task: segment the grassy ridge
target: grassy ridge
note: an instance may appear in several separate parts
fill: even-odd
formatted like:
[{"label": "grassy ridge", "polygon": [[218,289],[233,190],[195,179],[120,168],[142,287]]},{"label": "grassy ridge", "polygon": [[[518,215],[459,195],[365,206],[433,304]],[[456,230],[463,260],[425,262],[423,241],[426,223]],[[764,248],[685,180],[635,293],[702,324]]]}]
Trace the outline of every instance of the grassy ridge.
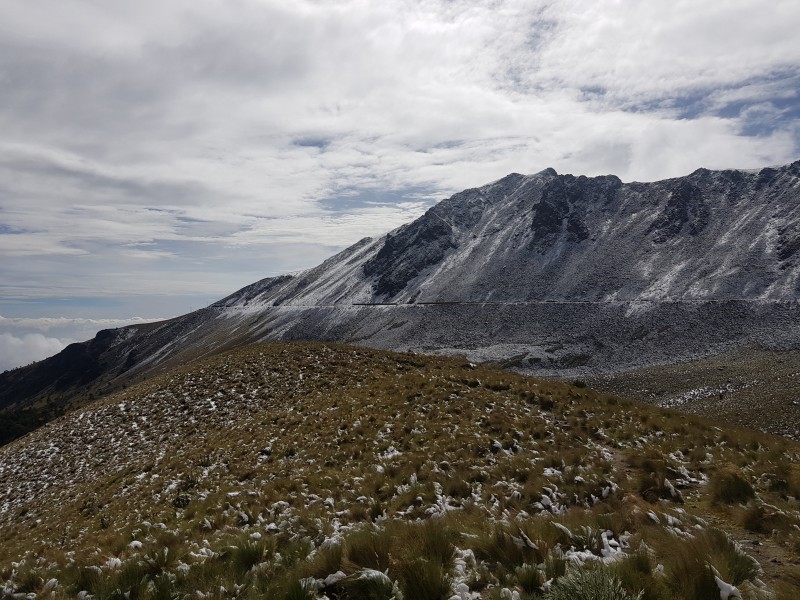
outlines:
[{"label": "grassy ridge", "polygon": [[575,587],[622,598],[719,598],[721,585],[737,586],[743,597],[793,598],[800,580],[794,564],[800,552],[800,449],[794,442],[753,432],[718,427],[699,418],[635,404],[589,390],[476,366],[457,359],[424,357],[318,344],[252,345],[163,375],[61,418],[0,451],[0,579],[8,595],[35,593],[37,597],[154,598],[426,598],[577,597]]}]

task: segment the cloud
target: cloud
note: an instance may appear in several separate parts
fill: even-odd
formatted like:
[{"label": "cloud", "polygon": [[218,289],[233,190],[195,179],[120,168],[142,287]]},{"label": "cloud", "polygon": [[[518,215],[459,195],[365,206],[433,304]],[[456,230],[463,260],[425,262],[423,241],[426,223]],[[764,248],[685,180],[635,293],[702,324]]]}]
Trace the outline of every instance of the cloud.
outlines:
[{"label": "cloud", "polygon": [[607,97],[623,104],[661,100],[668,106],[688,94],[741,86],[753,79],[787,70],[796,72],[800,66],[800,49],[795,42],[798,8],[795,2],[785,0],[774,2],[766,12],[758,1],[736,0],[722,4],[712,3],[699,4],[686,0],[627,4],[611,1],[588,2],[572,1],[551,4],[545,12],[555,25],[541,49],[541,69],[535,76],[536,80],[547,79],[577,88],[594,87],[605,91]]},{"label": "cloud", "polygon": [[56,338],[50,338],[38,333],[31,333],[18,337],[8,333],[0,333],[0,372],[40,360],[57,353],[63,349],[67,344]]},{"label": "cloud", "polygon": [[46,358],[60,351],[70,343],[92,339],[99,330],[136,325],[161,320],[138,317],[123,319],[106,319],[62,317],[9,318],[0,316],[0,372]]},{"label": "cloud", "polygon": [[796,2],[743,0],[720,3],[657,0],[634,4],[605,0],[400,0],[396,2],[267,0],[107,3],[90,0],[8,0],[0,5],[0,214],[1,292],[16,297],[223,295],[262,276],[305,267],[364,236],[374,236],[415,217],[440,198],[513,172],[535,172],[551,165],[561,172],[619,175],[624,180],[649,180],[682,175],[698,168],[756,167],[796,160],[800,139],[800,46],[796,42],[800,11]]},{"label": "cloud", "polygon": [[54,328],[60,328],[81,326],[82,327],[87,326],[94,329],[104,329],[121,327],[152,322],[163,319],[157,319],[136,317],[125,319],[99,319],[56,317],[22,318],[6,318],[0,315],[0,329],[11,328],[15,328],[34,329],[40,331],[48,331]]}]

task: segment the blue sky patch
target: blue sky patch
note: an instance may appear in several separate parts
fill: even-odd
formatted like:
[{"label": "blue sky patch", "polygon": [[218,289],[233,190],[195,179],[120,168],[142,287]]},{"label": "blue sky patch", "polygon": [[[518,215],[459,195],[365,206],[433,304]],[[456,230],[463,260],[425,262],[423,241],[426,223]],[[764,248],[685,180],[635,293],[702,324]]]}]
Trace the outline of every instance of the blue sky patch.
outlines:
[{"label": "blue sky patch", "polygon": [[407,202],[414,202],[425,201],[432,205],[436,202],[428,199],[431,189],[420,186],[394,190],[368,189],[347,189],[339,190],[337,194],[320,200],[319,204],[325,209],[334,212],[345,212],[376,205],[395,205]]}]

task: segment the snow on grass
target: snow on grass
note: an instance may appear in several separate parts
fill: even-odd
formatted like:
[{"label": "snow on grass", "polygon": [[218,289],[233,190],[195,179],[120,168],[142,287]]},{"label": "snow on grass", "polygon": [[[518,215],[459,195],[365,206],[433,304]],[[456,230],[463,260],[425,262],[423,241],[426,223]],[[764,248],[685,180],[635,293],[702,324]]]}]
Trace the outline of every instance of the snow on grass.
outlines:
[{"label": "snow on grass", "polygon": [[[776,461],[797,458],[797,448],[788,443],[771,454],[751,448],[767,448],[774,440],[738,437],[654,408],[645,409],[583,389],[528,379],[451,359],[432,359],[320,345],[256,346],[172,372],[72,414],[0,450],[0,576],[17,590],[24,570],[33,568],[42,583],[55,576],[65,597],[79,595],[66,552],[78,552],[109,581],[141,564],[173,574],[180,590],[214,597],[210,587],[188,590],[207,568],[226,590],[248,585],[265,593],[268,576],[287,585],[313,580],[317,595],[353,583],[350,576],[365,569],[387,572],[358,558],[353,545],[369,532],[406,563],[387,563],[392,586],[423,567],[413,561],[419,553],[436,552],[447,558],[438,572],[426,572],[433,582],[443,576],[455,597],[483,598],[504,588],[522,593],[515,568],[552,562],[547,579],[558,579],[560,562],[621,564],[647,540],[667,562],[659,534],[691,542],[701,521],[678,505],[678,492],[695,505],[707,498],[706,474],[720,459],[745,464],[761,496],[780,506],[790,523],[800,523],[796,511],[769,489]],[[644,499],[637,479],[655,471],[665,492],[651,504]],[[50,548],[52,539],[62,540],[63,548],[44,550],[38,558],[26,553],[30,548]],[[436,523],[443,533],[420,533],[420,523]],[[30,559],[23,570],[4,571],[3,565]],[[701,445],[702,461],[689,449]]]}]

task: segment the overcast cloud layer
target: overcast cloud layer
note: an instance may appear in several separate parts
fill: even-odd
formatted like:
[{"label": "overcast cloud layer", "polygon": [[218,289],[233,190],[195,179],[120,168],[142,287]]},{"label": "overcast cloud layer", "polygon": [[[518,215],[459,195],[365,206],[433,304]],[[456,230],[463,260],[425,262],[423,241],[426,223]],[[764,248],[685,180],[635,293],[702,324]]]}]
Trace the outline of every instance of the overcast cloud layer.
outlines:
[{"label": "overcast cloud layer", "polygon": [[[625,180],[651,180],[687,174],[697,168],[751,168],[794,161],[799,154],[800,6],[796,1],[735,0],[703,3],[675,0],[621,1],[368,1],[176,0],[169,1],[3,0],[0,13],[0,314],[13,317],[119,318],[181,314],[263,277],[312,266],[338,249],[411,220],[440,198],[514,172],[532,173],[551,166],[562,172],[591,175],[613,173]],[[0,334],[0,348],[37,331],[18,328]]]}]

